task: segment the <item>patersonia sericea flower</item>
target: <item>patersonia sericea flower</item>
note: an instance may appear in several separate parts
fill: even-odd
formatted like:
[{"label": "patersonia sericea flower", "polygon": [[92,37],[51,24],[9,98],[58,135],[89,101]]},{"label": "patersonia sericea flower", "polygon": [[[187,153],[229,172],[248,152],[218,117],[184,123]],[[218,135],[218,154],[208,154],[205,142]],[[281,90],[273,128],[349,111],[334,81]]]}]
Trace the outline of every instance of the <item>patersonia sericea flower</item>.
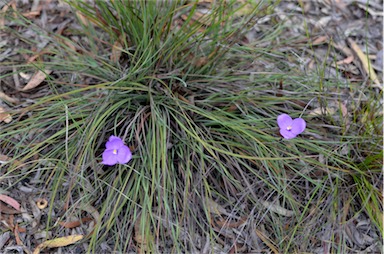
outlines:
[{"label": "patersonia sericea flower", "polygon": [[103,161],[101,162],[102,164],[111,166],[117,164],[124,164],[128,162],[132,157],[131,151],[130,151],[129,147],[125,145],[123,141],[118,137],[112,135],[106,143],[106,149],[103,153],[102,155]]},{"label": "patersonia sericea flower", "polygon": [[292,119],[289,115],[285,114],[282,114],[277,117],[277,122],[280,129],[280,134],[286,139],[290,139],[294,138],[305,130],[306,126],[306,123],[304,119],[300,118]]}]

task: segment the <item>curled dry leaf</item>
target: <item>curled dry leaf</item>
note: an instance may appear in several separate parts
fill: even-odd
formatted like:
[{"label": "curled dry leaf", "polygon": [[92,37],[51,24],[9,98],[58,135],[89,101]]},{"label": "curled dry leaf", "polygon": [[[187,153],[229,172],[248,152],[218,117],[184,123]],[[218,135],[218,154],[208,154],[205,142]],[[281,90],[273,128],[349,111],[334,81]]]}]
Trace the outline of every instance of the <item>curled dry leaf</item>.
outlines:
[{"label": "curled dry leaf", "polygon": [[48,203],[49,202],[45,199],[41,198],[39,198],[36,202],[37,207],[41,210],[47,207]]},{"label": "curled dry leaf", "polygon": [[77,242],[83,239],[84,236],[82,235],[71,235],[69,236],[56,238],[51,240],[46,241],[38,245],[34,251],[33,250],[33,254],[39,254],[41,250],[45,249],[46,248],[54,248],[67,246]]},{"label": "curled dry leaf", "polygon": [[31,79],[27,84],[22,90],[23,91],[29,90],[34,88],[41,84],[52,71],[50,70],[45,70],[43,71],[39,70],[33,75]]}]

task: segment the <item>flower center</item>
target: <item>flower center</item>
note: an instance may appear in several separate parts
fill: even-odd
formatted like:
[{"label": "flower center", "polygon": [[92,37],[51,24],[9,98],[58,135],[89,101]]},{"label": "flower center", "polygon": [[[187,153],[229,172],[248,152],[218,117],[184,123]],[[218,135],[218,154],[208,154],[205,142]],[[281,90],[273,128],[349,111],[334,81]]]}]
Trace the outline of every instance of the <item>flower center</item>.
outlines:
[{"label": "flower center", "polygon": [[287,129],[289,131],[291,131],[292,127],[293,126],[287,126],[286,130]]},{"label": "flower center", "polygon": [[113,151],[113,154],[117,155],[115,154],[117,154],[117,150],[115,148]]}]

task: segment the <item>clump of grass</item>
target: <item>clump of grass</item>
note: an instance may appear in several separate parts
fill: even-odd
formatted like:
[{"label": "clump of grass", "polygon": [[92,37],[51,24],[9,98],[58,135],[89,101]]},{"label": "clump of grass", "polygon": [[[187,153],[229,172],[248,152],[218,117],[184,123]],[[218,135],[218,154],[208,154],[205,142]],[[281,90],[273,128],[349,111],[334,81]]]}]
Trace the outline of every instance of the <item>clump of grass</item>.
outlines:
[{"label": "clump of grass", "polygon": [[[209,13],[196,19],[199,3],[98,1],[94,5],[70,1],[73,10],[83,17],[80,33],[88,38],[85,42],[75,42],[64,36],[52,36],[51,56],[44,56],[42,67],[55,70],[57,78],[47,81],[50,94],[16,112],[21,118],[0,131],[2,151],[14,160],[6,164],[7,172],[1,177],[13,183],[9,188],[31,178],[35,190],[50,196],[50,208],[46,229],[62,235],[62,229],[54,223],[58,216],[68,219],[82,216],[84,211],[94,215],[97,210],[97,220],[92,230],[86,231],[89,252],[116,251],[201,252],[208,249],[258,251],[267,248],[276,252],[302,252],[320,245],[327,227],[336,227],[366,211],[379,230],[383,228],[378,216],[382,213],[378,188],[380,137],[380,121],[371,114],[376,107],[373,100],[366,103],[366,113],[372,121],[363,121],[357,117],[347,132],[334,131],[325,135],[332,120],[328,115],[308,120],[307,131],[298,138],[288,141],[280,138],[276,124],[276,116],[285,112],[297,118],[317,98],[325,99],[327,92],[309,83],[307,77],[296,75],[285,77],[291,70],[280,58],[273,32],[260,39],[272,43],[261,50],[254,45],[243,47],[236,44],[244,31],[242,27],[251,26],[257,18],[256,13],[267,13],[269,2],[261,2],[255,6],[247,3],[227,2],[209,5]],[[134,159],[126,165],[107,167],[100,164],[105,142],[111,134],[122,137],[132,149]],[[253,75],[254,70],[244,70],[244,64],[255,60],[274,63],[285,72]],[[347,248],[344,242],[331,242],[333,250]],[[279,90],[275,84],[277,80],[284,80],[284,91]],[[237,12],[248,11],[244,19]],[[329,239],[337,236],[335,229]],[[334,85],[324,80],[323,85]]]}]

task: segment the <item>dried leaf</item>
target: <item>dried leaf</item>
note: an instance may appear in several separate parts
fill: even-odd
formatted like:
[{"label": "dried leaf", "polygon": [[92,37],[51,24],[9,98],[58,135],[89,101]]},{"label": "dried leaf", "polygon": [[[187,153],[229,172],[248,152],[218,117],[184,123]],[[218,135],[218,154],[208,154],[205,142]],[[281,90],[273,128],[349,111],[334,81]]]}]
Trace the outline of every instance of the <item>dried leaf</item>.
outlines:
[{"label": "dried leaf", "polygon": [[2,194],[0,194],[0,200],[16,209],[18,211],[20,211],[20,204],[14,199],[6,195]]},{"label": "dried leaf", "polygon": [[89,205],[84,205],[79,208],[87,212],[92,215],[92,216],[96,222],[98,222],[100,218],[100,215],[98,211],[93,206]]},{"label": "dried leaf", "polygon": [[[3,163],[7,163],[7,162],[12,160],[12,158],[2,154],[0,154],[0,164]],[[17,160],[13,160],[13,163],[17,166],[23,165],[22,164],[21,162]]]},{"label": "dried leaf", "polygon": [[289,217],[293,216],[294,214],[294,212],[284,208],[276,204],[270,203],[272,202],[265,201],[261,201],[261,204],[266,208],[271,211],[284,216]]},{"label": "dried leaf", "polygon": [[318,116],[322,116],[324,114],[330,115],[334,115],[336,113],[336,109],[332,107],[326,107],[325,109],[320,107],[318,108],[317,108],[309,112],[310,113],[306,116],[314,117]]},{"label": "dried leaf", "polygon": [[258,237],[272,250],[275,254],[277,254],[280,252],[277,249],[272,243],[269,238],[265,236],[262,232],[256,229],[255,232]]},{"label": "dried leaf", "polygon": [[362,64],[365,71],[370,78],[379,88],[383,89],[377,76],[370,61],[368,56],[364,54],[364,53],[356,43],[350,38],[348,38],[348,41],[354,51],[360,60]]},{"label": "dried leaf", "polygon": [[354,61],[354,57],[355,56],[351,55],[346,58],[337,62],[338,65],[347,64],[349,64],[353,62]]},{"label": "dried leaf", "polygon": [[85,26],[89,26],[89,22],[87,17],[79,11],[76,11],[76,15],[79,19],[81,23]]},{"label": "dried leaf", "polygon": [[0,213],[7,214],[18,214],[22,212],[19,211],[9,207],[1,202],[0,203]]},{"label": "dried leaf", "polygon": [[332,21],[332,17],[330,16],[324,16],[326,17],[322,17],[318,19],[317,20],[314,25],[316,29],[319,29],[327,27],[330,21]]},{"label": "dried leaf", "polygon": [[112,52],[110,58],[112,62],[118,62],[121,56],[122,52],[122,45],[121,40],[122,36],[119,36],[121,37],[117,40],[115,42],[112,47]]},{"label": "dried leaf", "polygon": [[328,40],[328,36],[320,36],[318,37],[312,41],[313,46],[314,45],[318,45],[322,44],[326,42],[328,42],[329,38]]},{"label": "dried leaf", "polygon": [[20,233],[19,228],[17,223],[14,228],[13,232],[15,236],[15,238],[17,245],[23,246],[23,243],[20,238],[19,231]]},{"label": "dried leaf", "polygon": [[41,250],[45,249],[46,248],[54,248],[67,246],[77,242],[83,239],[84,236],[82,235],[71,235],[69,236],[56,238],[51,240],[48,240],[38,245],[36,248],[33,252],[33,254],[39,254]]},{"label": "dried leaf", "polygon": [[206,205],[207,205],[210,212],[214,214],[219,215],[225,214],[226,216],[227,212],[225,208],[224,208],[220,205],[210,198],[206,198]]},{"label": "dried leaf", "polygon": [[[28,64],[34,62],[37,58],[41,58],[42,56],[46,54],[53,55],[51,46],[49,46],[36,53],[27,59],[26,63]],[[25,73],[21,72],[19,72],[19,75],[23,78],[29,80],[30,78],[30,74]]]},{"label": "dried leaf", "polygon": [[27,229],[23,227],[20,227],[17,223],[17,228],[19,233],[26,233],[27,231]]},{"label": "dried leaf", "polygon": [[[31,78],[31,74],[23,72],[19,72],[19,74],[22,78],[26,80],[30,80]],[[29,62],[29,58],[27,62],[28,64]],[[34,60],[33,57],[32,59]]]},{"label": "dried leaf", "polygon": [[63,38],[62,42],[69,47],[72,51],[76,52],[78,50],[74,43],[73,42],[69,40],[64,40]]},{"label": "dried leaf", "polygon": [[23,91],[29,90],[34,88],[41,84],[52,71],[50,70],[45,70],[43,71],[39,70],[39,71],[35,73],[31,79],[27,84],[22,90]]},{"label": "dried leaf", "polygon": [[5,244],[8,243],[9,239],[10,241],[11,236],[10,231],[6,231],[6,232],[0,234],[0,249],[4,249]]},{"label": "dried leaf", "polygon": [[231,222],[227,220],[229,219],[220,218],[214,222],[220,227],[235,228],[236,228],[243,224],[247,222],[247,220],[246,222],[247,217],[243,218],[241,218],[237,221]]},{"label": "dried leaf", "polygon": [[85,223],[85,222],[92,221],[93,219],[89,217],[85,217],[80,220],[68,222],[59,222],[59,224],[65,228],[74,228],[79,226]]},{"label": "dried leaf", "polygon": [[4,93],[0,91],[0,99],[4,100],[11,103],[17,103],[18,101],[19,100],[10,97]]},{"label": "dried leaf", "polygon": [[342,115],[345,119],[348,115],[348,109],[345,102],[341,103],[340,102],[340,107],[342,114]]},{"label": "dried leaf", "polygon": [[32,11],[28,12],[22,13],[23,16],[27,18],[31,19],[35,18],[40,15],[41,11]]},{"label": "dried leaf", "polygon": [[193,63],[196,67],[200,67],[204,66],[209,62],[209,58],[207,57],[200,57],[196,59],[195,59]]},{"label": "dried leaf", "polygon": [[16,7],[14,1],[10,1],[9,3],[5,4],[0,12],[0,30],[4,29],[5,27],[5,14],[9,7],[12,5],[12,6],[15,10]]},{"label": "dried leaf", "polygon": [[242,7],[236,10],[236,12],[232,14],[234,16],[232,17],[237,17],[246,16],[252,14],[255,9],[256,2],[250,1],[244,1]]},{"label": "dried leaf", "polygon": [[137,244],[136,246],[138,250],[137,253],[146,253],[148,250],[147,240],[146,236],[142,234],[141,227],[141,214],[136,220],[134,227],[134,234],[135,232],[134,239]]},{"label": "dried leaf", "polygon": [[39,0],[33,0],[33,5],[32,3],[31,11],[38,11],[42,9],[44,3],[43,3]]},{"label": "dried leaf", "polygon": [[0,122],[3,121],[6,123],[10,123],[12,120],[12,116],[8,113],[6,113],[6,110],[2,107],[0,105]]}]

